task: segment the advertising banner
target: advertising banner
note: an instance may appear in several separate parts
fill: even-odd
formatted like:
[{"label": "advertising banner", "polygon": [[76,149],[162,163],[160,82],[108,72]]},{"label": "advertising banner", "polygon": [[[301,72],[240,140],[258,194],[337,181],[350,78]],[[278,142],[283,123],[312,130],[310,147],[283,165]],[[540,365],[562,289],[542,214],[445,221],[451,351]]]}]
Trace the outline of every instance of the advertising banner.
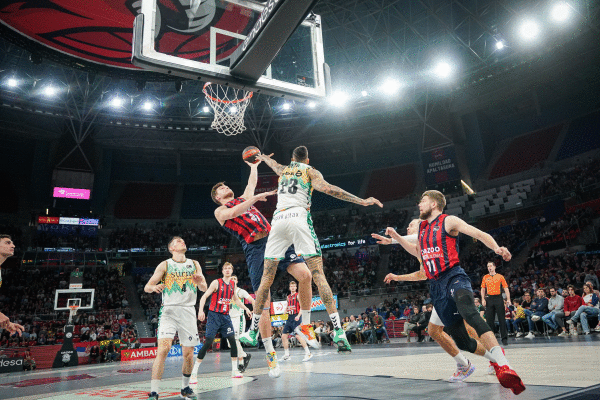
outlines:
[{"label": "advertising banner", "polygon": [[[317,311],[326,310],[325,306],[323,302],[319,296],[316,296],[312,298],[311,309],[311,311]],[[336,308],[339,308],[338,299],[337,295],[333,295],[336,306]]]},{"label": "advertising banner", "polygon": [[278,315],[286,313],[287,307],[287,301],[278,301],[276,302],[271,302],[271,309],[270,311],[271,315]]},{"label": "advertising banner", "polygon": [[79,218],[65,217],[60,217],[59,220],[59,224],[66,225],[79,225]]},{"label": "advertising banner", "polygon": [[91,191],[89,189],[67,188],[59,187],[55,187],[53,191],[53,197],[58,198],[78,199],[82,199],[89,200]]},{"label": "advertising banner", "polygon": [[127,349],[121,350],[121,361],[132,361],[137,360],[154,358],[156,357],[157,347],[144,347],[146,348],[134,349]]},{"label": "advertising banner", "polygon": [[53,217],[43,216],[39,216],[38,219],[38,224],[59,224],[59,217]]},{"label": "advertising banner", "polygon": [[23,372],[23,366],[24,358],[0,358],[0,373],[17,372]]}]

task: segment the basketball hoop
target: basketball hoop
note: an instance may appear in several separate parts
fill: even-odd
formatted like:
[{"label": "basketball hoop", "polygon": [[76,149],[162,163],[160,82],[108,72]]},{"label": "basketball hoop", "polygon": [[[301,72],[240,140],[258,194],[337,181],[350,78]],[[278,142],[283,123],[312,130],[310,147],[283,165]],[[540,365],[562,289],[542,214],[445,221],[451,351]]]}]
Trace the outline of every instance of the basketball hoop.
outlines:
[{"label": "basketball hoop", "polygon": [[203,91],[208,102],[214,111],[214,119],[210,127],[227,136],[239,134],[245,130],[244,121],[245,111],[253,94],[253,92],[208,82],[204,86]]}]

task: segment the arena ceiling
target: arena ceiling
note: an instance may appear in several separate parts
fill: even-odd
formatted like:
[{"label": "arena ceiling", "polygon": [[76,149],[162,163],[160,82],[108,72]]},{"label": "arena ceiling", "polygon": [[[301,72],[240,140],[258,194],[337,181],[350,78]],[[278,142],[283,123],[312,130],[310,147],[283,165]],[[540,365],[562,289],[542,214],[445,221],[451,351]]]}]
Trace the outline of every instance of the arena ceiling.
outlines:
[{"label": "arena ceiling", "polygon": [[[67,44],[82,39],[73,36],[66,26],[76,20],[69,0],[21,0],[4,2],[0,12],[2,23],[0,47],[0,99],[3,111],[0,119],[5,131],[50,138],[70,132],[77,143],[90,135],[101,145],[124,149],[203,151],[213,154],[231,154],[252,143],[267,148],[270,144],[297,143],[321,145],[327,152],[332,141],[343,144],[342,151],[355,152],[357,147],[366,151],[394,142],[424,144],[431,110],[443,108],[451,112],[486,107],[491,114],[496,108],[487,106],[505,103],[504,112],[511,112],[510,98],[541,86],[560,97],[598,86],[600,3],[593,0],[568,1],[574,15],[570,25],[561,26],[548,23],[554,1],[533,2],[522,0],[321,0],[314,11],[322,16],[326,61],[331,65],[334,88],[352,96],[343,111],[324,104],[313,110],[299,104],[286,111],[280,108],[282,100],[257,95],[247,114],[247,131],[236,137],[223,137],[210,128],[212,116],[202,111],[205,104],[199,83],[186,81],[176,84],[174,78],[138,70],[127,65],[131,39],[127,26],[135,14],[134,0],[97,0],[90,12],[109,30],[95,27],[94,44],[86,43],[87,54],[64,50]],[[16,21],[42,21],[61,11],[67,18],[50,33],[34,32],[34,22],[27,36],[15,31]],[[544,29],[543,41],[525,46],[517,34],[525,18],[538,18]],[[445,83],[436,82],[427,72],[442,57],[450,63],[455,72],[455,78]],[[400,98],[382,94],[382,84],[389,76],[407,84]],[[126,100],[124,106],[117,111],[107,104],[116,92]],[[50,82],[60,89],[55,97],[47,98],[40,92]],[[150,99],[161,106],[144,113],[139,107]],[[17,87],[8,87],[5,80],[15,76],[22,84]],[[106,42],[118,43],[110,46],[112,59],[106,57]],[[113,11],[111,18],[102,19],[101,10]],[[501,50],[496,47],[500,41],[506,45]],[[382,121],[381,114],[386,115],[389,122]]]}]

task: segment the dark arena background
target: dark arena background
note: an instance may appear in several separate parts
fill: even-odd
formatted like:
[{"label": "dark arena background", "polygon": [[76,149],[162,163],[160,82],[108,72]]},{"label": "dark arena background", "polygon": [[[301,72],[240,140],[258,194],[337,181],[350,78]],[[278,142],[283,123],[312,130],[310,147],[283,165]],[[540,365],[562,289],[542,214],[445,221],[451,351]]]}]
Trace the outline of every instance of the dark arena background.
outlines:
[{"label": "dark arena background", "polygon": [[[144,293],[144,287],[161,261],[171,258],[167,245],[173,236],[181,236],[187,245],[186,256],[199,262],[208,283],[220,277],[222,264],[232,262],[241,288],[253,294],[243,247],[215,220],[211,188],[222,180],[240,197],[250,177],[250,168],[242,161],[242,149],[253,145],[286,166],[296,146],[307,146],[311,165],[329,182],[361,198],[379,198],[384,207],[362,207],[315,191],[310,209],[323,254],[324,269],[353,352],[340,354],[332,342],[332,323],[314,284],[311,320],[321,346],[306,363],[297,340],[292,338],[289,361],[281,347],[290,274],[278,272],[272,287],[271,321],[281,377],[269,378],[264,348],[244,347],[253,356],[242,378],[231,378],[228,343],[217,336],[191,387],[200,399],[600,399],[600,335],[598,294],[600,273],[600,4],[598,0],[323,0],[311,2],[289,29],[290,39],[267,70],[266,76],[301,87],[326,87],[326,96],[262,91],[235,74],[239,43],[263,18],[283,18],[274,26],[260,26],[267,35],[287,24],[282,1],[162,0],[5,0],[0,5],[0,236],[1,262],[0,313],[24,329],[19,337],[0,319],[0,399],[149,399],[161,302],[160,294]],[[507,263],[480,242],[460,234],[460,264],[469,276],[478,301],[489,260],[505,278],[510,297],[529,310],[506,306],[508,338],[502,338],[504,321],[491,322],[508,360],[528,388],[518,396],[500,384],[487,359],[462,351],[476,369],[464,382],[449,382],[457,363],[429,336],[427,305],[433,301],[426,281],[384,283],[385,275],[418,272],[420,262],[397,245],[379,245],[371,236],[392,227],[404,236],[409,221],[420,216],[417,204],[425,190],[440,190],[446,198],[445,214],[457,216],[490,235],[513,254]],[[132,64],[134,20],[150,2],[160,16],[154,36],[156,50],[193,62],[216,64],[234,72],[216,81],[255,90],[244,112],[235,103],[220,113],[242,113],[244,129],[238,134],[224,135],[213,125],[218,112],[202,92],[208,75],[187,76],[185,61],[171,73]],[[161,399],[180,398],[182,351],[177,335],[167,358],[158,394]],[[577,315],[579,323],[549,320],[545,297],[553,301],[551,290],[566,298],[584,297],[568,316],[571,301],[563,301],[566,320]],[[258,167],[256,194],[278,189],[278,176],[263,162]],[[278,199],[274,195],[256,205],[270,222]],[[250,54],[262,56],[270,46],[258,36]],[[205,341],[206,323],[197,320],[201,344]],[[258,11],[233,14],[242,5]]]}]

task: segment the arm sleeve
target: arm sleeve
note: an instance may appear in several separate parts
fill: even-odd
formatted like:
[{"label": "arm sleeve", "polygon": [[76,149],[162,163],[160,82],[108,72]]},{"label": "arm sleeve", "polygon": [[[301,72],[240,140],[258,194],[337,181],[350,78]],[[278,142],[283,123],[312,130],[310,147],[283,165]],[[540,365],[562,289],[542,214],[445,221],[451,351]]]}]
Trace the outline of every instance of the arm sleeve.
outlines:
[{"label": "arm sleeve", "polygon": [[486,275],[482,278],[481,287],[483,289],[487,288],[486,287],[486,282],[488,275]]},{"label": "arm sleeve", "polygon": [[238,293],[238,297],[241,299],[247,299],[251,297],[248,292],[243,289],[239,289]]},{"label": "arm sleeve", "polygon": [[507,282],[506,281],[503,275],[501,278],[501,287],[508,288]]}]

